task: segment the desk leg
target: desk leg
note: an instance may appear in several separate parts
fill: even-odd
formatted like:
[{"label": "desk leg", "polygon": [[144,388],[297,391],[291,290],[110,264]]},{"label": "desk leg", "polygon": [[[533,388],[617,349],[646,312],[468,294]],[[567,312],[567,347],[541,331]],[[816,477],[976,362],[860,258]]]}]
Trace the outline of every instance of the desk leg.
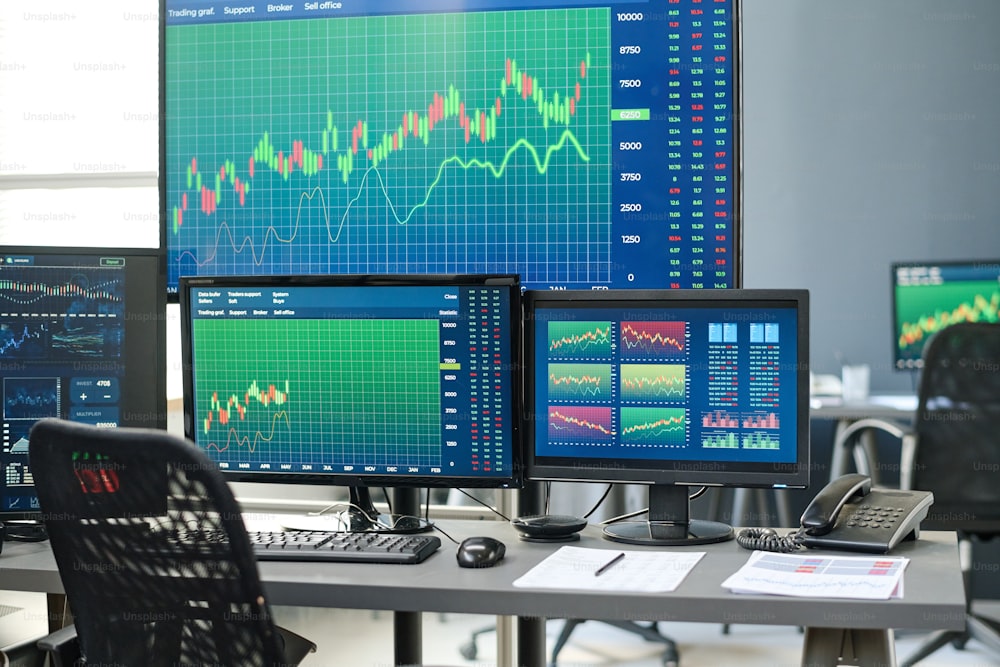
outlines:
[{"label": "desk leg", "polygon": [[394,618],[395,665],[399,666],[408,665],[420,665],[422,661],[422,617],[420,612],[405,612],[395,611]]},{"label": "desk leg", "polygon": [[67,603],[65,594],[49,593],[46,595],[48,618],[48,629],[50,633],[61,629],[73,623],[73,619]]},{"label": "desk leg", "polygon": [[545,618],[525,618],[518,618],[517,640],[518,644],[518,667],[543,667],[547,664],[545,652],[546,644],[545,627],[546,629]]},{"label": "desk leg", "polygon": [[[517,620],[517,631],[518,667],[543,667],[547,664],[545,653],[546,643],[544,618],[532,618],[522,617]],[[518,507],[519,515],[539,514],[545,511],[544,492],[544,485],[540,482],[527,482],[518,492]]]},{"label": "desk leg", "polygon": [[[422,661],[422,616],[420,612],[409,612],[395,611],[394,616],[395,665],[419,665]],[[401,516],[420,517],[420,488],[398,487],[393,489],[392,504],[395,513]]]},{"label": "desk leg", "polygon": [[496,667],[515,667],[515,654],[514,649],[515,637],[514,618],[510,616],[496,616],[496,644],[497,656]]},{"label": "desk leg", "polygon": [[891,629],[856,629],[806,628],[803,648],[802,667],[823,667],[831,665],[848,664],[860,667],[895,667],[896,663],[893,632]]}]

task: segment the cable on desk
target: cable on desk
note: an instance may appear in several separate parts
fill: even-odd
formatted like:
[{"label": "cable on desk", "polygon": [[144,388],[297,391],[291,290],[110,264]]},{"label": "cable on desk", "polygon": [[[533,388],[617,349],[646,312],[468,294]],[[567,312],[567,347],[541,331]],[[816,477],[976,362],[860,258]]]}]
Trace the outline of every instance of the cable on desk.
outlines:
[{"label": "cable on desk", "polygon": [[475,502],[478,503],[495,514],[500,517],[505,521],[510,522],[510,519],[498,510],[464,490],[465,489],[458,488],[457,490]]},{"label": "cable on desk", "polygon": [[588,519],[603,503],[606,499],[610,493],[614,485],[612,484],[608,484],[604,492],[589,511],[583,515],[583,519]]},{"label": "cable on desk", "polygon": [[789,553],[800,550],[805,533],[803,529],[781,536],[772,528],[744,528],[737,534],[736,541],[741,547],[751,550],[758,550],[785,553]]}]

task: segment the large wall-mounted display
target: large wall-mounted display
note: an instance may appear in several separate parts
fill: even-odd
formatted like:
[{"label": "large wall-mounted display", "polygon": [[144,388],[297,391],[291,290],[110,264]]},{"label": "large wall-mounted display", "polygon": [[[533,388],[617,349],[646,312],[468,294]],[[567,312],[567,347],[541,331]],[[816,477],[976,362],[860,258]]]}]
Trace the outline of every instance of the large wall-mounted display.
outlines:
[{"label": "large wall-mounted display", "polygon": [[279,3],[163,0],[162,118],[161,163],[169,292],[176,293],[180,275],[431,273],[517,273],[526,288],[708,288],[740,286],[739,0],[669,0],[662,2],[471,1]]}]

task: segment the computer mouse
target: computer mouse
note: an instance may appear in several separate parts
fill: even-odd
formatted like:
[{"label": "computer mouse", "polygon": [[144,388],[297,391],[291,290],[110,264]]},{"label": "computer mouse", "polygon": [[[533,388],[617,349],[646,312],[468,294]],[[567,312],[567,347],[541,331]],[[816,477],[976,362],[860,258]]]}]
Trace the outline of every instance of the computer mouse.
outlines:
[{"label": "computer mouse", "polygon": [[459,546],[456,555],[459,567],[474,568],[485,568],[494,566],[505,556],[506,548],[504,543],[494,538],[485,536],[475,536],[464,539]]}]

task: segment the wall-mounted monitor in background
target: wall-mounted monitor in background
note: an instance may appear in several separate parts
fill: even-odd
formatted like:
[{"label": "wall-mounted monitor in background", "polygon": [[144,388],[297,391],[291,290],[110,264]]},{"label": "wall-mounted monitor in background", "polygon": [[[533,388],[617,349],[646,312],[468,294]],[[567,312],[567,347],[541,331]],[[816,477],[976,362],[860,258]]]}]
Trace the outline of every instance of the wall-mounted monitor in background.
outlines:
[{"label": "wall-mounted monitor in background", "polygon": [[0,246],[0,397],[2,401],[2,441],[0,491],[0,520],[36,515],[39,508],[28,463],[28,434],[35,421],[45,417],[55,417],[106,427],[129,426],[166,429],[165,277],[162,250]]},{"label": "wall-mounted monitor in background", "polygon": [[912,370],[921,368],[923,350],[926,343],[933,334],[950,324],[963,321],[1000,322],[1000,258],[992,260],[901,262],[893,263],[891,268],[893,332],[893,361],[896,370]]},{"label": "wall-mounted monitor in background", "polygon": [[411,0],[289,3],[163,0],[161,165],[169,289],[176,293],[179,276],[275,274],[516,273],[527,288],[708,288],[740,286],[739,0],[677,0],[650,2],[534,0],[530,2]]},{"label": "wall-mounted monitor in background", "polygon": [[564,291],[526,293],[526,477],[530,480],[623,482],[649,485],[649,520],[613,523],[604,528],[608,538],[633,543],[688,544],[725,540],[732,536],[732,527],[722,523],[689,519],[689,494],[694,486],[801,488],[809,482],[808,356],[808,293],[803,290],[633,290],[596,292]]},{"label": "wall-mounted monitor in background", "polygon": [[426,526],[410,517],[376,517],[367,487],[513,488],[520,485],[522,470],[520,351],[521,293],[517,275],[436,276],[392,275],[386,276],[294,276],[183,278],[180,283],[185,434],[207,453],[233,481],[342,485],[352,488],[353,510],[345,514],[344,526],[354,530],[417,530]]}]

